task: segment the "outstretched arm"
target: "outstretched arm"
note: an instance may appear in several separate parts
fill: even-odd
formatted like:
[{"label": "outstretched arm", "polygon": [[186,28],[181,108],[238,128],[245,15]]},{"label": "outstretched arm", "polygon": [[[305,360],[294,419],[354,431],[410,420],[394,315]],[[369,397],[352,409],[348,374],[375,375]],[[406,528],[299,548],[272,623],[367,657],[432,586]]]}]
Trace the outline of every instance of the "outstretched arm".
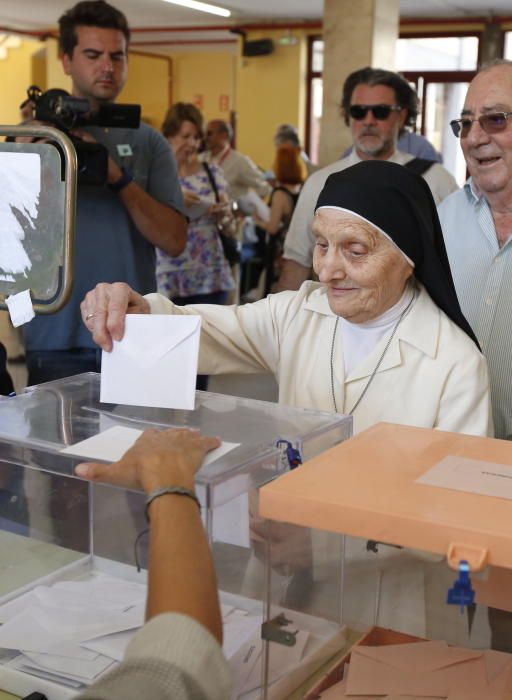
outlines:
[{"label": "outstretched arm", "polygon": [[[269,299],[238,307],[234,306],[204,305],[179,307],[161,295],[153,294],[143,297],[123,283],[108,284],[101,283],[88,293],[81,304],[82,319],[92,335],[94,342],[106,351],[112,351],[113,341],[123,340],[126,313],[148,313],[186,315],[201,315],[201,340],[199,358],[199,373],[210,374],[276,372],[279,364],[281,324]],[[284,308],[282,314],[287,315]]]},{"label": "outstretched arm", "polygon": [[[214,566],[197,504],[191,497],[175,494],[166,494],[155,498],[149,507],[150,529],[149,576],[146,616],[148,620],[161,613],[174,612],[190,616],[199,622],[222,643],[222,626]],[[98,481],[133,488],[143,488],[147,495],[169,486],[194,490],[194,475],[207,452],[221,444],[219,438],[203,437],[197,431],[183,430],[149,430],[144,433],[120,461],[109,465],[98,463],[82,463],[76,467],[76,474],[91,481]]]}]

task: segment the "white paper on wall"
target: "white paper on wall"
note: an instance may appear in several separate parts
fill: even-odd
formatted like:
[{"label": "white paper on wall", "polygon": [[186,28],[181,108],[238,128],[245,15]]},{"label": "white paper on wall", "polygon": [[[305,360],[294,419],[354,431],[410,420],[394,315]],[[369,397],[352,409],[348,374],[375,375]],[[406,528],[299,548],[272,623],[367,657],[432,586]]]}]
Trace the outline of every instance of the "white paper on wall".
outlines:
[{"label": "white paper on wall", "polygon": [[10,296],[5,300],[13,326],[18,327],[31,321],[35,316],[29,289]]}]

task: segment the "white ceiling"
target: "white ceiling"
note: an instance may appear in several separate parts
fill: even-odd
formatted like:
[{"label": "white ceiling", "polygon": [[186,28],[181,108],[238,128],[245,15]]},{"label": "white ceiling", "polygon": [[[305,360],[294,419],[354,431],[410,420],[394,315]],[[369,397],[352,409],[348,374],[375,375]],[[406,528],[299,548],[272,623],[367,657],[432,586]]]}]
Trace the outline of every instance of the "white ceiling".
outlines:
[{"label": "white ceiling", "polygon": [[[324,0],[211,0],[232,11],[232,17],[228,20],[200,12],[179,7],[160,0],[112,0],[113,4],[126,14],[132,28],[165,27],[166,33],[135,32],[133,38],[138,43],[142,41],[154,42],[161,39],[189,41],[202,38],[224,40],[234,38],[228,31],[192,33],[180,31],[180,27],[208,27],[230,24],[237,25],[249,23],[321,22]],[[445,18],[456,17],[461,18],[496,15],[512,15],[512,3],[507,0],[405,0],[400,0],[400,12],[402,17]],[[0,27],[24,30],[38,30],[55,27],[58,17],[73,4],[73,0],[0,0]],[[170,27],[176,27],[179,33],[168,31]]]},{"label": "white ceiling", "polygon": [[[225,24],[226,20],[209,14],[176,6],[160,0],[111,0],[113,4],[127,15],[130,25],[135,27],[183,25]],[[233,23],[238,23],[255,20],[261,21],[294,19],[299,20],[321,19],[323,4],[323,0],[257,0],[211,0],[221,6],[231,10]],[[57,19],[63,12],[74,4],[72,0],[0,0],[0,23],[23,28],[42,28],[55,25]]]}]

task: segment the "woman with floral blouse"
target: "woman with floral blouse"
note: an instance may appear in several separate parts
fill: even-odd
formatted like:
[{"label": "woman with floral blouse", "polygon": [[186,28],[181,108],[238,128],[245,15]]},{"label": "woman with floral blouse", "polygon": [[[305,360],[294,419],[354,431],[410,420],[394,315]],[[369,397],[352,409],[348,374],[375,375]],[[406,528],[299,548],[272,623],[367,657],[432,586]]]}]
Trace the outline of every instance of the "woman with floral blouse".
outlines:
[{"label": "woman with floral blouse", "polygon": [[[187,244],[183,253],[176,257],[171,257],[157,248],[156,268],[158,291],[179,305],[196,304],[226,304],[229,292],[234,289],[235,284],[230,266],[224,254],[218,227],[230,222],[230,206],[226,193],[227,185],[221,170],[214,165],[209,166],[210,173],[198,158],[198,149],[202,138],[203,116],[193,104],[177,103],[168,111],[161,130],[172,147],[177,163],[179,177],[187,215],[189,219]],[[207,389],[207,378],[199,375],[197,389]]]},{"label": "woman with floral blouse", "polygon": [[177,257],[171,257],[157,249],[157,273],[158,291],[180,305],[195,303],[207,303],[226,304],[229,291],[233,290],[235,285],[229,264],[224,255],[221,241],[218,233],[219,225],[231,215],[226,192],[226,182],[221,170],[213,165],[209,167],[220,199],[219,204],[207,171],[197,157],[202,135],[203,117],[193,104],[177,103],[168,111],[162,129],[172,148],[177,162],[178,172],[187,214],[189,219],[188,239],[185,251]]}]

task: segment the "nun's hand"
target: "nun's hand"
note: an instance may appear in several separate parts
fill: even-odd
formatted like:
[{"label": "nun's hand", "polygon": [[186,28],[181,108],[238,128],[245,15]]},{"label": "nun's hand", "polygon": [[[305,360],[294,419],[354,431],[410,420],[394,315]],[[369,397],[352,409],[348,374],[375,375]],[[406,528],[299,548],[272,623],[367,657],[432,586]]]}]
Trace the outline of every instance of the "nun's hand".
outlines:
[{"label": "nun's hand", "polygon": [[95,343],[104,350],[111,351],[113,346],[113,340],[120,341],[124,335],[125,319],[126,314],[150,314],[150,304],[139,294],[133,290],[125,283],[116,283],[112,284],[100,283],[92,291],[88,292],[81,304],[82,320],[90,332]]}]

